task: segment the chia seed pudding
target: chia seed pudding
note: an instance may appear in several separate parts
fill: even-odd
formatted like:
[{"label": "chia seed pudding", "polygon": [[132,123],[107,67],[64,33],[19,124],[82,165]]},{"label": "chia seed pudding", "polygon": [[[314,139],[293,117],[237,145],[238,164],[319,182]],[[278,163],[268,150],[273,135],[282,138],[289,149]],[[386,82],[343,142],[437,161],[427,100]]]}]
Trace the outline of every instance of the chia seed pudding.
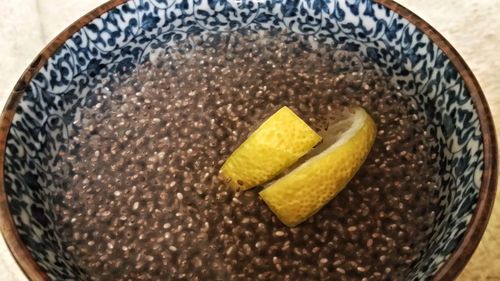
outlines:
[{"label": "chia seed pudding", "polygon": [[[79,266],[88,273],[91,280],[403,280],[426,246],[431,234],[438,206],[436,156],[430,153],[430,146],[435,140],[425,130],[425,120],[418,116],[415,102],[400,92],[379,70],[363,58],[298,35],[248,33],[243,35],[237,32],[196,40],[193,48],[183,43],[157,61],[139,66],[133,73],[119,77],[119,82],[109,82],[104,89],[94,92],[96,102],[82,109],[69,142],[69,148],[60,167],[67,189],[56,209],[63,241]],[[371,114],[379,129],[374,146],[362,168],[342,192],[313,217],[294,228],[284,226],[258,197],[259,188],[243,192],[233,192],[217,179],[219,168],[229,156],[263,120],[286,104],[317,131],[324,130],[334,115],[349,106],[362,106]]]}]

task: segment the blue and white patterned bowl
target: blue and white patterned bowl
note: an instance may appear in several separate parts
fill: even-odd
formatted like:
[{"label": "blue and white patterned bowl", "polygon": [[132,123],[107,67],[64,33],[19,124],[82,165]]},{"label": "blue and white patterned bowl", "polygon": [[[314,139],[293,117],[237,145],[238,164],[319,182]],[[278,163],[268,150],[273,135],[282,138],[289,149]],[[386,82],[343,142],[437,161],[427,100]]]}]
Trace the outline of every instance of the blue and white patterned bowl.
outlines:
[{"label": "blue and white patterned bowl", "polygon": [[74,117],[101,80],[114,72],[127,70],[151,58],[155,51],[175,47],[175,42],[193,34],[233,31],[243,27],[259,30],[279,28],[318,38],[338,48],[356,52],[369,58],[409,95],[419,103],[421,115],[428,121],[428,131],[437,137],[439,143],[434,149],[438,152],[440,169],[440,204],[442,208],[432,238],[421,260],[416,264],[407,280],[451,280],[460,272],[476,247],[486,226],[493,202],[496,185],[497,154],[492,118],[480,88],[471,72],[457,53],[433,28],[410,12],[389,0],[131,0],[113,0],[93,11],[71,26],[46,47],[22,76],[14,90],[3,113],[0,129],[0,163],[4,166],[0,173],[0,225],[8,244],[16,259],[31,280],[81,280],[86,278],[62,247],[58,235],[54,230],[53,191],[58,188],[53,181],[55,160],[66,139]]}]

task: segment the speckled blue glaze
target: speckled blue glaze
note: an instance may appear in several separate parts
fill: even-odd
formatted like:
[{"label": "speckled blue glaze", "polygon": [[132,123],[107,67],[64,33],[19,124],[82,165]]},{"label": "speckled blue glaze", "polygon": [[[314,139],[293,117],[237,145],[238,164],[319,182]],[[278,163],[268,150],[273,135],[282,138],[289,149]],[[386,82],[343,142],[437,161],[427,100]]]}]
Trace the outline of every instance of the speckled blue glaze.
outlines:
[{"label": "speckled blue glaze", "polygon": [[245,27],[257,30],[284,29],[316,38],[319,42],[354,52],[369,58],[397,83],[404,93],[418,101],[420,112],[428,122],[428,131],[437,137],[439,144],[432,149],[438,154],[440,173],[440,204],[443,210],[437,215],[438,221],[433,230],[432,240],[422,258],[415,266],[407,280],[424,280],[436,273],[462,238],[477,203],[484,163],[483,146],[478,117],[463,81],[447,57],[429,38],[404,18],[381,5],[367,0],[291,0],[287,1],[267,0],[254,1],[246,0],[132,0],[106,13],[75,33],[56,53],[31,81],[17,109],[7,143],[5,163],[5,185],[12,214],[21,237],[40,265],[53,280],[81,280],[86,278],[82,271],[75,267],[71,257],[65,253],[59,240],[51,207],[55,201],[51,194],[58,187],[54,167],[58,160],[58,152],[64,148],[73,120],[79,116],[79,108],[92,101],[92,93],[102,80],[114,72],[124,72],[134,68],[137,64],[152,59],[160,51],[169,51],[180,40],[213,32],[231,32]]}]

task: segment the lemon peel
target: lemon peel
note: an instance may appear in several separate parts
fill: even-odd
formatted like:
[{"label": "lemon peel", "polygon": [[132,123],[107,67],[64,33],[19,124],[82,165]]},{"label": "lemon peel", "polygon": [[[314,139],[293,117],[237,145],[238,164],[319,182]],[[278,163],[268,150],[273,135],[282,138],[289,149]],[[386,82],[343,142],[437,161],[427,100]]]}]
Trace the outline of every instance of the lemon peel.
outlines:
[{"label": "lemon peel", "polygon": [[280,109],[261,124],[248,138],[245,142],[238,147],[226,161],[221,168],[220,175],[227,184],[236,190],[246,190],[269,181],[284,170],[293,164],[313,148],[317,144],[321,141],[321,137],[289,108],[285,106]]},{"label": "lemon peel", "polygon": [[306,220],[317,212],[345,187],[362,165],[373,145],[377,131],[375,123],[365,110],[358,107],[350,110],[342,120],[332,125],[324,135],[322,144],[313,150],[304,162],[285,175],[273,182],[259,193],[263,200],[285,225],[293,227]]}]

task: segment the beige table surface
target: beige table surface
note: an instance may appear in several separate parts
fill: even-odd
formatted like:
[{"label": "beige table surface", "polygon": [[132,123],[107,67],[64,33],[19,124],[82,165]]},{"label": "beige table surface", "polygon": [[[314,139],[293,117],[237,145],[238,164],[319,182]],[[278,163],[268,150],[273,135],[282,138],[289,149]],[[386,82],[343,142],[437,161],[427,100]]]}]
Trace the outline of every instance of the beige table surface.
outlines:
[{"label": "beige table surface", "polygon": [[[492,109],[495,121],[500,124],[500,0],[457,0],[453,1],[435,0],[399,0],[399,2],[422,17],[439,30],[459,51],[477,76]],[[0,105],[4,104],[10,91],[25,68],[42,48],[56,35],[68,25],[105,0],[0,0],[0,63]],[[500,196],[497,196],[495,209],[483,240],[470,262],[458,280],[463,281],[500,281]],[[16,281],[27,280],[9,253],[4,241],[0,238],[0,281]]]}]

